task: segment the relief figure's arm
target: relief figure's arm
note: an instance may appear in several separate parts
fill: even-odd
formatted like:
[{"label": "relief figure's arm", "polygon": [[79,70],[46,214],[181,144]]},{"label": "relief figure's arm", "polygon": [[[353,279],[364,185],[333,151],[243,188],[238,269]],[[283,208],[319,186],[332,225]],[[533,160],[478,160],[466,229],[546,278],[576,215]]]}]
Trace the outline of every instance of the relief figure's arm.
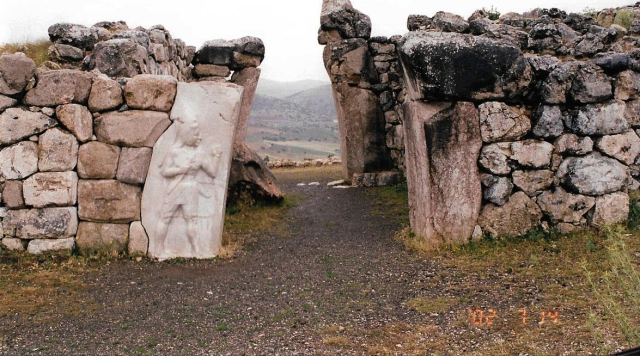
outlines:
[{"label": "relief figure's arm", "polygon": [[208,175],[212,178],[215,178],[218,170],[221,156],[221,152],[217,149],[213,149],[205,158],[202,163],[202,168],[205,172]]},{"label": "relief figure's arm", "polygon": [[179,175],[187,173],[189,167],[181,166],[176,164],[176,158],[173,153],[169,153],[165,159],[161,166],[161,173],[164,177],[169,178]]}]

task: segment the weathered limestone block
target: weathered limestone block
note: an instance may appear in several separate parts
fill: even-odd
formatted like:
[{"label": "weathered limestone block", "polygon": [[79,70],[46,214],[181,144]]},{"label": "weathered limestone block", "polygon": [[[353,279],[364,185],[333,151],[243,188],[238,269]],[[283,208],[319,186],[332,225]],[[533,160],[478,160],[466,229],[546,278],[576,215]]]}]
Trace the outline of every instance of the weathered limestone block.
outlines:
[{"label": "weathered limestone block", "polygon": [[41,172],[60,172],[71,171],[76,167],[78,156],[78,143],[76,139],[73,135],[58,128],[53,128],[41,135],[38,142],[39,148],[39,156],[38,167]]},{"label": "weathered limestone block", "polygon": [[385,123],[383,113],[376,95],[372,91],[350,86],[345,82],[333,85],[334,100],[336,108],[341,140],[341,149],[343,177],[349,183],[354,173],[365,173],[386,170],[389,166],[389,157],[385,145],[386,140],[384,127]]},{"label": "weathered limestone block", "polygon": [[38,143],[28,141],[24,141],[17,144],[5,148],[0,151],[0,178],[9,179],[23,179],[37,172],[38,160]]},{"label": "weathered limestone block", "polygon": [[626,102],[626,106],[625,117],[631,127],[636,128],[640,127],[640,99],[635,100],[631,100]]},{"label": "weathered limestone block", "polygon": [[102,73],[110,77],[133,77],[139,74],[143,74],[148,73],[148,53],[146,48],[129,39],[113,39],[106,41],[97,43],[91,56],[90,63],[90,67],[98,69]]},{"label": "weathered limestone block", "polygon": [[132,80],[128,81],[124,89],[124,94],[127,104],[130,108],[143,110],[168,111],[171,109],[176,95],[177,79],[171,76],[165,75],[156,75],[144,74],[135,76]]},{"label": "weathered limestone block", "polygon": [[548,168],[550,165],[554,147],[553,145],[547,142],[534,140],[526,140],[512,143],[511,147],[512,153],[510,158],[518,162],[521,166],[525,167],[538,169],[543,168]]},{"label": "weathered limestone block", "polygon": [[487,170],[491,173],[497,175],[508,175],[512,170],[509,164],[509,157],[512,153],[510,143],[498,143],[484,146],[482,148],[478,162],[480,166]]},{"label": "weathered limestone block", "polygon": [[0,116],[0,145],[6,145],[14,143],[29,137],[43,132],[52,127],[56,126],[55,120],[39,112],[33,112],[20,108],[8,108]]},{"label": "weathered limestone block", "polygon": [[15,99],[2,95],[0,95],[0,113],[1,113],[5,110],[13,106],[17,105],[18,101]]},{"label": "weathered limestone block", "polygon": [[122,112],[107,112],[94,121],[95,125],[94,131],[99,141],[127,147],[153,147],[155,143],[162,134],[171,124],[167,113],[152,111],[133,110]]},{"label": "weathered limestone block", "polygon": [[4,187],[2,191],[2,201],[6,207],[12,209],[16,209],[23,208],[25,205],[23,194],[23,182],[18,180],[9,180],[4,183]]},{"label": "weathered limestone block", "polygon": [[517,171],[513,172],[513,183],[530,197],[538,195],[544,190],[551,186],[554,180],[554,172],[547,170],[528,170],[526,171]]},{"label": "weathered limestone block", "polygon": [[209,64],[197,64],[194,68],[194,72],[197,76],[202,77],[208,77],[212,76],[217,77],[227,77],[232,73],[228,67],[219,65]]},{"label": "weathered limestone block", "polygon": [[107,111],[119,108],[123,103],[123,93],[120,84],[105,75],[101,75],[94,79],[90,94],[88,101],[88,107],[93,112]]},{"label": "weathered limestone block", "polygon": [[478,224],[486,234],[499,237],[502,236],[520,236],[540,226],[540,221],[542,217],[542,213],[536,203],[523,192],[516,192],[504,206],[498,206],[491,204],[484,206],[478,220]]},{"label": "weathered limestone block", "polygon": [[221,244],[223,221],[235,130],[240,111],[243,88],[232,83],[199,82],[195,83],[179,83],[175,102],[171,114],[174,124],[163,134],[154,147],[151,163],[142,199],[142,223],[149,237],[149,255],[154,258],[165,259],[178,257],[211,258],[217,255]]},{"label": "weathered limestone block", "polygon": [[535,123],[532,131],[535,136],[543,138],[557,137],[563,133],[564,129],[563,115],[558,106],[550,106],[542,105],[536,110],[535,117]]},{"label": "weathered limestone block", "polygon": [[[12,251],[25,251],[26,249],[26,241],[20,239],[12,238],[5,238],[1,240],[2,246],[6,249]],[[1,233],[0,236],[1,238]]]},{"label": "weathered limestone block", "polygon": [[51,240],[41,239],[35,239],[30,241],[27,248],[28,253],[36,255],[49,252],[66,252],[71,253],[74,247],[75,243],[75,238],[66,238],[64,239]]},{"label": "weathered limestone block", "polygon": [[564,134],[558,137],[554,143],[554,147],[556,152],[561,154],[578,155],[584,155],[590,153],[593,149],[594,144],[592,139],[589,137],[580,137],[574,134]]},{"label": "weathered limestone block", "polygon": [[324,0],[322,5],[321,18],[321,26],[320,30],[324,32],[336,32],[338,37],[343,39],[352,38],[361,38],[368,39],[371,34],[371,21],[369,17],[354,8],[349,0]]},{"label": "weathered limestone block", "polygon": [[73,103],[84,104],[88,100],[92,84],[93,74],[77,70],[56,70],[44,72],[37,74],[37,83],[36,87],[28,91],[23,101],[28,105],[53,107],[51,106]]},{"label": "weathered limestone block", "polygon": [[129,238],[129,224],[113,224],[84,222],[80,222],[78,228],[76,240],[76,244],[80,252],[87,254],[97,251],[105,251],[124,252],[127,248],[127,242]]},{"label": "weathered limestone block", "polygon": [[103,143],[101,142],[93,141],[82,145],[79,149],[78,156],[78,174],[80,178],[91,179],[110,179],[115,178],[118,167],[119,158],[121,150],[120,147]]},{"label": "weathered limestone block", "polygon": [[125,184],[115,180],[85,180],[81,179],[78,184],[78,215],[80,219],[84,221],[101,222],[124,223],[140,220],[141,187]]},{"label": "weathered limestone block", "polygon": [[228,195],[228,201],[231,203],[242,201],[249,203],[276,203],[282,201],[284,197],[283,193],[277,185],[275,178],[269,169],[262,160],[250,147],[236,142],[234,145],[234,150],[230,173]]},{"label": "weathered limestone block", "polygon": [[117,173],[116,177],[121,182],[129,184],[143,184],[146,180],[147,175],[151,160],[152,154],[152,149],[144,147],[142,148],[128,148],[122,148],[118,162]]},{"label": "weathered limestone block", "polygon": [[74,207],[57,207],[55,208],[31,209],[11,210],[7,212],[7,216],[3,219],[4,233],[5,237],[15,237],[23,239],[62,239],[76,235],[78,223],[77,209]]},{"label": "weathered limestone block", "polygon": [[98,41],[97,31],[92,28],[88,28],[82,25],[65,23],[58,23],[49,27],[48,30],[49,37],[52,42],[55,42],[69,45],[83,49],[91,50]]},{"label": "weathered limestone block", "polygon": [[617,135],[604,136],[596,141],[596,148],[608,156],[615,158],[628,165],[634,164],[639,154],[640,156],[640,139],[634,131],[630,131],[626,133]]},{"label": "weathered limestone block", "polygon": [[205,42],[195,55],[194,64],[209,64],[227,67],[234,70],[239,70],[245,68],[259,66],[264,58],[265,48],[261,39],[254,37],[249,36],[229,41],[219,39]]},{"label": "weathered limestone block", "polygon": [[598,197],[595,200],[595,209],[590,221],[592,226],[601,227],[606,224],[613,224],[625,222],[627,221],[629,214],[629,197],[627,193],[621,192],[614,193]]},{"label": "weathered limestone block", "polygon": [[611,158],[605,157],[597,153],[592,153],[583,157],[570,157],[564,160],[562,164],[558,170],[557,175],[568,188],[575,192],[586,195],[597,196],[612,193],[622,189],[626,184],[629,173],[629,168],[616,160]]},{"label": "weathered limestone block", "polygon": [[503,103],[497,102],[488,102],[483,104],[479,105],[480,127],[483,141],[488,143],[502,141],[518,140],[527,133],[531,127],[531,122],[521,109],[514,107],[510,107]]},{"label": "weathered limestone block", "polygon": [[623,72],[618,75],[616,88],[615,89],[615,99],[620,100],[626,101],[630,99],[640,99],[640,75],[632,70],[628,70]]},{"label": "weathered limestone block", "polygon": [[543,192],[537,199],[537,203],[541,209],[551,220],[554,224],[563,223],[580,223],[586,213],[594,206],[596,199],[588,196],[568,193],[560,187],[557,187],[554,192],[550,191]]},{"label": "weathered limestone block", "polygon": [[260,76],[261,70],[257,68],[247,68],[234,72],[231,81],[236,84],[241,86],[244,88],[242,100],[242,105],[240,110],[240,114],[235,135],[235,142],[241,144],[245,141],[249,124],[249,119],[254,98]]},{"label": "weathered limestone block", "polygon": [[600,68],[593,64],[584,64],[579,66],[574,75],[571,87],[569,90],[569,95],[572,101],[583,104],[600,102],[612,98],[612,89],[611,80]]},{"label": "weathered limestone block", "polygon": [[453,32],[462,33],[468,31],[469,25],[461,16],[450,13],[439,11],[434,16],[432,19],[432,26],[436,29],[443,32]]},{"label": "weathered limestone block", "polygon": [[48,52],[49,57],[52,61],[57,62],[81,62],[84,58],[84,51],[79,48],[64,44],[56,43],[49,47]]},{"label": "weathered limestone block", "polygon": [[130,226],[129,232],[128,255],[146,255],[148,251],[148,246],[149,242],[147,234],[141,222],[139,221],[133,221]]},{"label": "weathered limestone block", "polygon": [[428,29],[432,28],[433,22],[431,18],[425,15],[417,15],[413,14],[408,16],[407,25],[407,29],[410,31],[428,30]]},{"label": "weathered limestone block", "polygon": [[447,103],[425,103],[413,101],[403,104],[406,147],[406,172],[409,190],[410,219],[412,228],[418,235],[435,245],[444,244],[459,244],[466,243],[473,233],[480,210],[482,199],[482,189],[477,162],[482,144],[478,112],[472,103],[460,102],[454,105]]},{"label": "weathered limestone block", "polygon": [[345,81],[351,84],[356,85],[363,83],[378,83],[378,74],[371,56],[368,43],[362,39],[349,39],[339,42],[335,42],[330,45],[325,46],[323,57],[324,64],[330,78],[333,83],[339,83]]},{"label": "weathered limestone block", "polygon": [[501,206],[507,203],[508,201],[514,186],[510,179],[506,177],[492,176],[494,175],[484,174],[482,177],[482,184],[485,188],[483,194],[484,199],[494,204]]},{"label": "weathered limestone block", "polygon": [[626,109],[625,103],[617,100],[607,102],[598,104],[590,104],[573,111],[570,115],[565,118],[565,123],[568,129],[576,134],[585,136],[598,135],[610,135],[623,133],[629,130],[630,127],[625,115]]},{"label": "weathered limestone block", "polygon": [[565,62],[557,65],[544,81],[541,85],[540,92],[540,96],[543,103],[550,104],[562,104],[567,102],[567,94],[571,87],[573,75],[577,70],[578,64],[574,62]]},{"label": "weathered limestone block", "polygon": [[51,206],[70,206],[75,205],[77,198],[78,178],[76,172],[45,172],[41,173],[37,173],[25,180],[23,186],[23,192],[26,205],[40,208]]},{"label": "weathered limestone block", "polygon": [[23,91],[36,72],[36,66],[34,61],[21,53],[17,53],[15,54],[4,54],[0,56],[0,94],[9,95],[17,94]]},{"label": "weathered limestone block", "polygon": [[197,52],[194,61],[197,64],[210,64],[229,67],[231,65],[233,58],[233,53],[237,46],[233,42],[219,39],[205,42]]},{"label": "weathered limestone block", "polygon": [[489,39],[465,34],[432,32],[410,32],[402,38],[399,44],[400,61],[404,68],[405,82],[408,87],[411,99],[442,100],[497,100],[525,95],[532,78],[532,69],[518,47]]}]

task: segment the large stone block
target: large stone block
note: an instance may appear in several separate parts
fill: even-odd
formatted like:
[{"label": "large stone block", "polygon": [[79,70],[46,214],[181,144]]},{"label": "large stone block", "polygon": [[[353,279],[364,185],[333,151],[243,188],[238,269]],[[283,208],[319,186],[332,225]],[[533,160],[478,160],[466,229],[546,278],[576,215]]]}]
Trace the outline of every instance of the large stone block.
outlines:
[{"label": "large stone block", "polygon": [[78,184],[78,214],[80,219],[85,221],[100,222],[125,223],[140,220],[141,187],[125,184],[115,180],[83,180],[81,179]]},{"label": "large stone block", "polygon": [[486,234],[498,237],[507,236],[519,236],[523,235],[539,226],[542,214],[537,204],[523,192],[518,192],[511,196],[508,202],[502,206],[498,206],[491,204],[484,206],[478,220],[478,224]]},{"label": "large stone block", "polygon": [[157,140],[162,134],[171,124],[167,113],[152,111],[132,110],[134,111],[116,112],[111,112],[104,114],[95,120],[95,133],[99,141],[127,147],[153,147]]},{"label": "large stone block", "polygon": [[480,210],[482,199],[482,189],[477,162],[482,144],[479,122],[478,111],[472,103],[461,102],[452,106],[448,103],[436,103],[408,102],[403,105],[406,149],[406,172],[409,190],[410,219],[412,228],[418,236],[426,239],[433,244],[459,244],[466,243],[473,233]]},{"label": "large stone block", "polygon": [[516,46],[485,38],[462,34],[420,31],[407,33],[399,43],[400,61],[404,69],[405,80],[411,99],[442,100],[498,100],[523,96],[527,91],[532,78],[532,73],[529,63]]},{"label": "large stone block", "polygon": [[80,178],[91,179],[111,179],[116,177],[121,149],[117,146],[106,144],[101,142],[93,141],[85,144],[80,147],[78,155],[78,174]]},{"label": "large stone block", "polygon": [[634,71],[629,70],[622,72],[618,75],[616,88],[615,89],[615,99],[626,101],[630,99],[640,99],[640,75]]},{"label": "large stone block", "polygon": [[524,171],[515,171],[512,176],[514,184],[529,196],[535,196],[539,194],[544,190],[551,186],[554,180],[554,172],[547,170],[528,170]]},{"label": "large stone block", "polygon": [[53,128],[41,135],[38,142],[39,148],[39,156],[38,167],[41,172],[58,172],[71,171],[76,167],[78,156],[78,143],[76,139],[73,135],[58,128]]},{"label": "large stone block", "polygon": [[597,104],[589,104],[572,111],[570,115],[565,118],[565,123],[568,129],[576,134],[585,136],[598,135],[611,135],[624,133],[629,130],[630,126],[626,118],[626,106],[624,102],[616,100]]},{"label": "large stone block", "polygon": [[42,173],[37,173],[25,180],[23,186],[23,192],[26,205],[41,208],[51,206],[68,206],[75,205],[77,198],[77,188],[78,180],[76,172],[46,172]]},{"label": "large stone block", "polygon": [[640,139],[634,131],[630,131],[623,134],[604,136],[596,141],[596,146],[599,151],[628,165],[634,164],[639,154],[640,156]]},{"label": "large stone block", "polygon": [[0,113],[1,113],[5,110],[13,106],[17,105],[18,101],[15,99],[2,95],[0,95]]},{"label": "large stone block", "polygon": [[614,193],[598,197],[595,200],[595,209],[591,218],[591,224],[597,227],[601,227],[607,224],[613,224],[626,222],[629,215],[629,202],[630,200],[628,194],[623,192]]},{"label": "large stone block", "polygon": [[7,108],[0,116],[0,145],[6,145],[14,143],[34,135],[40,134],[50,128],[56,126],[55,120],[39,112],[33,112],[20,108]]},{"label": "large stone block", "polygon": [[146,255],[148,251],[148,246],[149,242],[147,234],[141,222],[139,221],[135,221],[131,223],[129,231],[129,236],[128,251],[129,255]]},{"label": "large stone block", "polygon": [[195,54],[194,61],[195,64],[206,64],[229,67],[230,69],[237,70],[250,67],[256,67],[260,65],[264,57],[265,49],[264,45],[261,39],[255,37],[247,36],[245,37],[229,41],[220,39],[205,42]]},{"label": "large stone block", "polygon": [[15,54],[4,54],[0,56],[0,94],[9,95],[17,94],[23,91],[36,72],[36,66],[34,61],[21,53],[17,53]]},{"label": "large stone block", "polygon": [[97,251],[109,251],[122,252],[126,250],[129,237],[129,224],[112,224],[85,222],[80,222],[78,228],[76,240],[76,244],[81,253],[89,253]]},{"label": "large stone block", "polygon": [[93,118],[88,109],[84,106],[76,104],[64,104],[66,105],[61,105],[56,108],[56,115],[62,124],[76,137],[78,141],[83,142],[89,141],[93,135]]},{"label": "large stone block", "polygon": [[368,39],[371,34],[371,20],[367,15],[354,8],[349,0],[324,0],[322,5],[321,16],[321,26],[320,30],[324,32],[336,32],[338,38],[361,38]]},{"label": "large stone block", "polygon": [[168,111],[171,109],[176,95],[177,79],[171,76],[165,75],[153,75],[145,74],[135,76],[132,80],[128,81],[124,89],[124,94],[127,104],[130,108],[143,110]]},{"label": "large stone block", "polygon": [[119,83],[109,78],[105,75],[101,75],[94,79],[88,102],[89,109],[93,112],[113,110],[118,108],[124,103],[122,89]]},{"label": "large stone block", "polygon": [[235,130],[240,110],[243,88],[235,84],[210,82],[179,83],[176,100],[171,113],[174,124],[163,134],[154,147],[150,168],[144,190],[142,206],[142,223],[149,237],[149,256],[161,259],[180,257],[209,258],[216,256],[220,248],[226,197]]},{"label": "large stone block", "polygon": [[84,104],[88,100],[92,84],[93,74],[77,70],[56,70],[44,72],[37,74],[37,83],[36,87],[28,91],[23,101],[28,105],[53,107],[51,106],[73,103]]},{"label": "large stone block", "polygon": [[231,80],[234,83],[243,87],[244,88],[242,100],[242,105],[240,110],[240,114],[235,135],[235,142],[240,144],[244,143],[247,134],[249,119],[253,102],[261,71],[259,68],[246,68],[234,73]]},{"label": "large stone block", "polygon": [[390,159],[385,144],[386,139],[384,130],[385,120],[377,97],[372,91],[350,86],[345,82],[333,85],[334,100],[336,108],[341,141],[341,150],[343,177],[349,183],[354,173],[367,173],[386,170],[390,167]]},{"label": "large stone block", "polygon": [[345,81],[353,85],[368,83],[378,83],[378,73],[375,67],[374,62],[369,50],[369,46],[366,40],[360,39],[348,39],[340,42],[336,42],[325,47],[323,55],[323,60],[328,74],[333,83],[339,83]]},{"label": "large stone block", "polygon": [[511,146],[512,155],[509,157],[516,161],[520,165],[524,167],[539,169],[542,168],[546,168],[550,167],[554,146],[546,141],[528,140],[515,142]]},{"label": "large stone block", "polygon": [[626,184],[629,174],[629,168],[616,160],[611,158],[605,157],[596,152],[583,157],[569,157],[563,161],[556,174],[561,180],[563,184],[573,191],[581,194],[595,196],[612,193],[621,190]]},{"label": "large stone block", "polygon": [[4,187],[2,191],[2,201],[6,207],[12,209],[16,209],[23,208],[25,205],[23,194],[23,182],[18,180],[9,180],[4,183]]},{"label": "large stone block", "polygon": [[553,191],[544,191],[537,199],[537,203],[543,212],[548,215],[552,222],[556,224],[561,223],[571,223],[576,224],[581,223],[584,216],[594,205],[596,199],[592,197],[582,195],[567,193],[563,188],[558,187]]},{"label": "large stone block", "polygon": [[66,239],[49,240],[43,239],[39,239],[31,240],[28,245],[27,249],[28,253],[37,255],[44,253],[60,253],[62,252],[67,253],[71,253],[74,247],[75,243],[75,238],[64,238]]},{"label": "large stone block", "polygon": [[5,148],[0,151],[0,178],[9,179],[23,179],[37,172],[38,164],[38,143],[28,141],[24,141],[17,144]]},{"label": "large stone block", "polygon": [[518,140],[523,136],[528,133],[531,127],[530,119],[524,114],[523,110],[515,107],[510,107],[503,103],[495,102],[488,102],[483,104],[479,105],[480,127],[483,141],[488,143],[492,142]]},{"label": "large stone block", "polygon": [[[2,246],[6,249],[12,251],[25,251],[26,247],[26,241],[21,239],[11,238],[5,238],[1,240],[1,242]],[[1,233],[0,235],[0,239],[2,237]]]},{"label": "large stone block", "polygon": [[3,219],[4,231],[5,237],[15,237],[23,239],[61,239],[74,236],[76,234],[78,223],[77,209],[74,207],[57,207],[55,208],[33,209],[11,210],[7,212],[7,216]]},{"label": "large stone block", "polygon": [[126,147],[121,150],[119,161],[118,159],[117,179],[122,182],[129,184],[143,184],[146,180],[147,175],[151,160],[152,154],[152,149],[144,147],[142,148],[126,148]]},{"label": "large stone block", "polygon": [[48,28],[49,39],[53,42],[70,45],[79,48],[89,50],[93,49],[93,47],[98,41],[97,29],[92,28],[88,28],[82,25],[66,23],[57,23]]},{"label": "large stone block", "polygon": [[148,60],[149,58],[147,49],[134,41],[129,39],[113,39],[97,43],[91,56],[90,62],[90,66],[97,69],[102,73],[110,77],[133,77],[139,74],[144,74],[149,72],[148,67],[149,65]]}]

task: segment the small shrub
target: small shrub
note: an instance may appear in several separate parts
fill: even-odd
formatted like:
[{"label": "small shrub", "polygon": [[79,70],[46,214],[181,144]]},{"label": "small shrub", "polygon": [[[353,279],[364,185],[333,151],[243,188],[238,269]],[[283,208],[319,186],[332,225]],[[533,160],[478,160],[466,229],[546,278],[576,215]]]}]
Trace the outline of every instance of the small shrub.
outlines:
[{"label": "small shrub", "polygon": [[501,13],[493,6],[489,7],[491,8],[482,8],[482,12],[483,11],[487,14],[489,19],[493,21],[498,20],[500,17]]},{"label": "small shrub", "polygon": [[627,10],[621,10],[616,13],[613,23],[621,26],[625,28],[625,29],[629,29],[632,23],[636,16],[636,14],[631,12]]}]

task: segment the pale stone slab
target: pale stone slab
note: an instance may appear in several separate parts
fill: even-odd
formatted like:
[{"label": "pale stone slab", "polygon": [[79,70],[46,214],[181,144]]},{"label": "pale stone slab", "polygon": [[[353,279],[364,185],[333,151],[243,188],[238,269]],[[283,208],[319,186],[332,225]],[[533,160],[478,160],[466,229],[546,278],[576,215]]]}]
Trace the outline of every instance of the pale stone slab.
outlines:
[{"label": "pale stone slab", "polygon": [[16,251],[24,251],[25,249],[26,244],[24,240],[13,238],[6,238],[2,239],[2,244],[7,250]]},{"label": "pale stone slab", "polygon": [[78,228],[76,243],[79,250],[84,253],[88,253],[96,251],[125,251],[129,234],[129,224],[115,224],[84,222],[80,222]]},{"label": "pale stone slab", "polygon": [[121,150],[120,147],[99,142],[93,141],[85,144],[80,147],[78,157],[78,174],[80,178],[97,179],[110,179],[115,178],[118,166],[118,162]]},{"label": "pale stone slab", "polygon": [[211,82],[179,83],[175,102],[171,114],[174,123],[160,138],[154,147],[151,163],[142,199],[142,223],[149,237],[149,257],[161,259],[182,257],[191,258],[211,258],[217,255],[220,247],[228,182],[233,151],[234,136],[240,110],[243,88],[234,84]]},{"label": "pale stone slab", "polygon": [[629,213],[629,194],[622,192],[613,193],[595,198],[595,209],[591,221],[591,225],[598,227],[608,224],[614,224],[624,222],[627,220]]},{"label": "pale stone slab", "polygon": [[127,147],[121,149],[120,157],[118,162],[117,179],[122,182],[129,184],[143,184],[146,180],[153,149],[144,147],[140,148],[125,148]]},{"label": "pale stone slab", "polygon": [[2,193],[2,201],[8,208],[15,209],[21,208],[25,206],[23,195],[23,182],[18,180],[11,180],[5,182],[4,187]]},{"label": "pale stone slab", "polygon": [[58,128],[54,128],[45,132],[39,139],[39,156],[38,167],[41,172],[58,172],[71,171],[76,167],[79,147],[78,142],[73,135]]},{"label": "pale stone slab", "polygon": [[26,96],[23,100],[25,104],[36,106],[54,106],[71,103],[86,103],[90,93],[92,82],[93,74],[77,70],[59,70],[44,72],[37,74],[37,86],[27,92]]},{"label": "pale stone slab", "polygon": [[55,120],[39,112],[33,112],[20,108],[8,108],[0,116],[0,145],[6,145],[14,143],[31,136],[43,132],[52,127],[56,126]]},{"label": "pale stone slab", "polygon": [[68,206],[75,205],[77,198],[77,190],[78,178],[76,172],[68,171],[70,172],[45,172],[37,173],[25,180],[23,186],[23,191],[25,202],[27,205],[39,208],[50,206]]},{"label": "pale stone slab", "polygon": [[75,238],[65,238],[67,239],[50,240],[38,239],[30,241],[27,250],[31,254],[41,254],[47,252],[71,252],[75,244]]},{"label": "pale stone slab", "polygon": [[478,219],[478,223],[484,232],[496,237],[517,236],[523,235],[539,226],[542,216],[542,212],[536,203],[523,192],[517,192],[511,196],[507,204],[500,206],[489,204],[484,206]]},{"label": "pale stone slab", "polygon": [[77,209],[74,207],[59,207],[57,208],[9,210],[3,221],[4,227],[4,234],[8,237],[15,237],[25,239],[31,239],[62,238],[71,237],[76,234],[78,223]]},{"label": "pale stone slab", "polygon": [[122,112],[111,112],[101,115],[95,122],[95,133],[99,141],[127,147],[153,147],[160,135],[172,124],[167,113],[153,111],[133,110]]},{"label": "pale stone slab", "polygon": [[18,102],[17,100],[6,96],[0,95],[0,113],[6,109],[16,105]]},{"label": "pale stone slab", "polygon": [[129,231],[129,238],[128,251],[129,255],[146,255],[148,250],[148,246],[149,242],[147,234],[141,222],[140,221],[136,221],[131,223]]},{"label": "pale stone slab", "polygon": [[85,221],[100,222],[129,223],[133,221],[140,220],[140,210],[141,188],[136,186],[125,184],[115,180],[80,180],[78,186],[78,214],[80,219]]},{"label": "pale stone slab", "polygon": [[94,79],[94,80],[88,101],[88,107],[93,112],[103,111],[116,109],[122,105],[124,101],[123,98],[123,92],[120,84],[104,75],[101,75]]},{"label": "pale stone slab", "polygon": [[9,179],[23,179],[37,172],[38,160],[38,144],[34,142],[24,141],[9,147],[5,148],[0,151],[0,178]]},{"label": "pale stone slab", "polygon": [[241,108],[236,131],[235,140],[238,143],[244,143],[246,137],[249,124],[249,119],[254,98],[261,72],[260,68],[249,67],[235,72],[232,77],[232,82],[236,84],[240,85],[244,88]]},{"label": "pale stone slab", "polygon": [[76,104],[67,104],[65,105],[61,105],[56,108],[56,115],[60,121],[68,130],[72,132],[79,141],[84,142],[89,141],[93,135],[93,118],[88,109],[84,106]]},{"label": "pale stone slab", "polygon": [[124,95],[128,106],[135,109],[147,110],[166,111],[171,110],[176,94],[177,79],[171,76],[165,75],[157,75],[144,74],[136,76],[128,82],[124,88]]}]

